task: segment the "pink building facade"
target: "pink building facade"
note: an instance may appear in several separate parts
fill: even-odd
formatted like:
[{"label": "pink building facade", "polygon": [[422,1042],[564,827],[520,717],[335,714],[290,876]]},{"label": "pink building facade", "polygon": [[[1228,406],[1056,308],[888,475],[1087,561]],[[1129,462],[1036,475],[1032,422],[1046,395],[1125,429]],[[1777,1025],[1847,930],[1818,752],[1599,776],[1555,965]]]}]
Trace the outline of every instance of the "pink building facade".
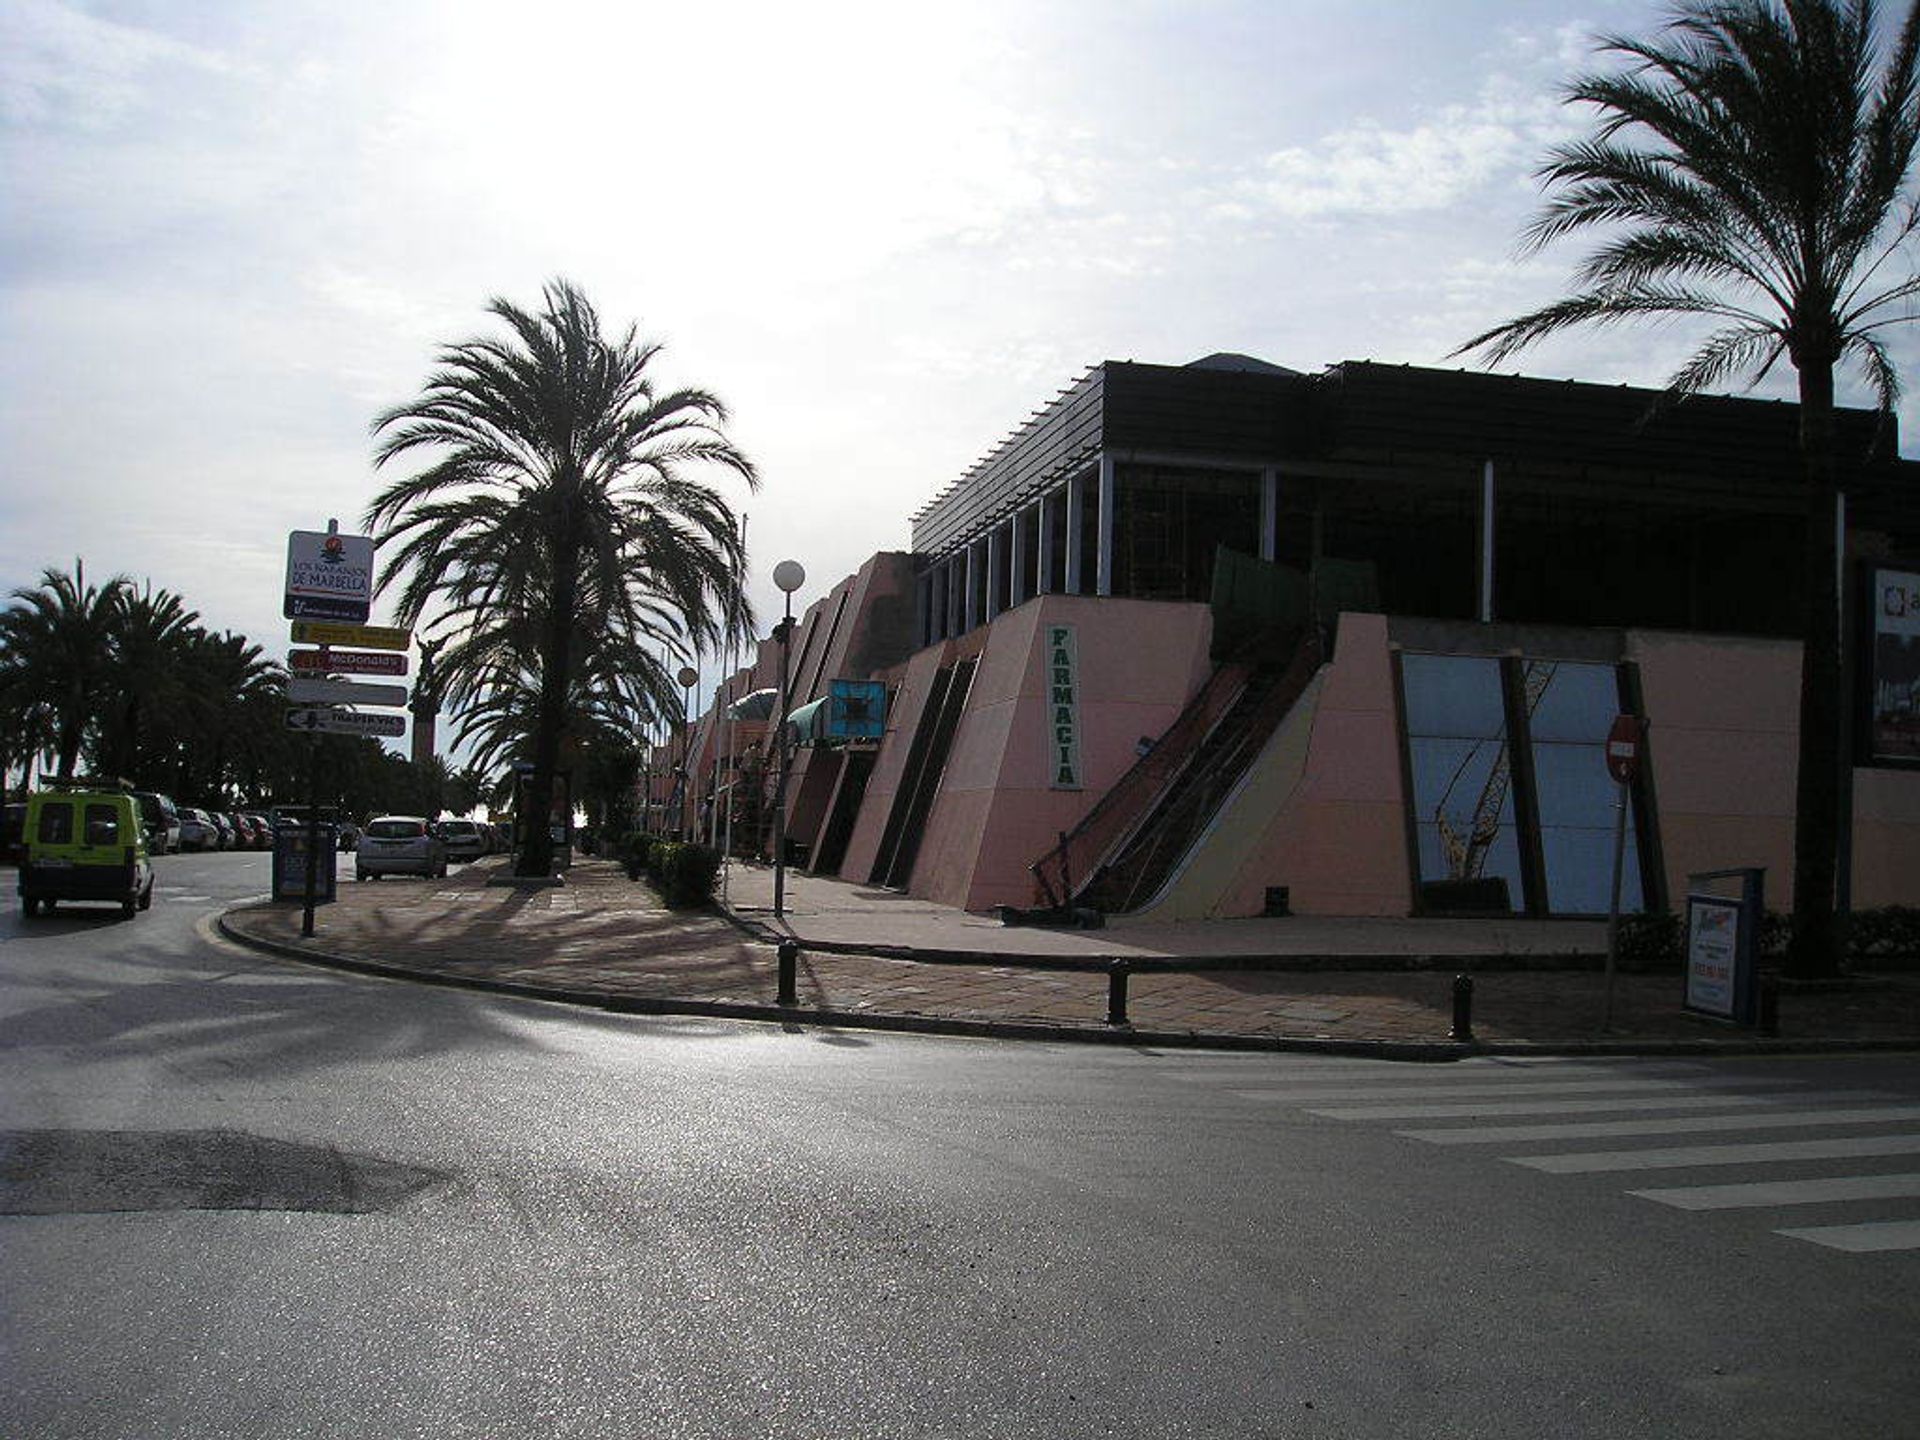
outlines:
[{"label": "pink building facade", "polygon": [[[735,849],[768,855],[775,777],[766,722],[724,719],[756,692],[794,720],[784,804],[791,864],[969,909],[1068,905],[1161,920],[1270,914],[1604,914],[1620,790],[1606,774],[1603,741],[1618,713],[1646,725],[1645,764],[1627,796],[1627,910],[1671,908],[1698,870],[1765,866],[1774,905],[1785,905],[1791,868],[1799,668],[1797,559],[1807,521],[1792,449],[1793,407],[1726,399],[1650,419],[1646,393],[1368,364],[1308,377],[1230,356],[1187,367],[1098,366],[915,517],[913,551],[881,554],[807,604],[788,642],[784,698],[777,639],[727,683],[687,738],[694,773],[682,805],[733,807]],[[1853,905],[1920,904],[1920,768],[1853,765],[1846,875]],[[1849,468],[1848,559],[1895,560],[1920,546],[1909,464],[1874,451],[1875,416],[1842,415]],[[883,734],[846,740],[824,718],[835,681],[879,681],[887,692]]]}]

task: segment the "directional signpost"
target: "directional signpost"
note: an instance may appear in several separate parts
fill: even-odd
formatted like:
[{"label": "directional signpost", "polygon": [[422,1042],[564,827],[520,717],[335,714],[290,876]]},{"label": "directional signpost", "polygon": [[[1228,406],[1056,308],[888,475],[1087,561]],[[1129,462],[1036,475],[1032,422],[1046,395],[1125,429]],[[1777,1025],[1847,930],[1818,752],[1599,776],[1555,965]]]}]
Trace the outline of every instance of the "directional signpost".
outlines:
[{"label": "directional signpost", "polygon": [[405,733],[406,723],[402,716],[382,714],[362,714],[347,710],[327,708],[296,708],[286,711],[286,728],[299,731],[396,738]]},{"label": "directional signpost", "polygon": [[359,704],[400,707],[405,706],[408,696],[407,688],[401,685],[373,684],[301,676],[289,679],[286,688],[287,699],[294,704]]},{"label": "directional signpost", "polygon": [[283,613],[289,619],[365,622],[370,612],[375,546],[372,537],[340,535],[335,524],[325,532],[290,532]]},{"label": "directional signpost", "polygon": [[403,628],[365,625],[296,621],[291,628],[291,640],[297,644],[360,646],[380,651],[406,651],[412,643],[412,632]]},{"label": "directional signpost", "polygon": [[[319,853],[319,737],[322,733],[395,738],[406,733],[402,715],[360,712],[340,706],[405,706],[409,694],[403,685],[357,683],[327,677],[337,674],[405,675],[411,634],[405,629],[367,625],[372,599],[375,546],[373,537],[340,535],[337,522],[330,521],[326,531],[293,531],[289,536],[283,614],[292,621],[292,641],[320,649],[289,652],[288,662],[295,675],[287,682],[287,728],[309,733],[310,773],[306,879],[302,935],[312,936]],[[330,650],[334,645],[363,647],[364,652],[402,652],[397,654]]]},{"label": "directional signpost", "polygon": [[406,654],[334,649],[324,646],[317,649],[297,649],[286,652],[289,669],[297,673],[366,674],[400,677],[409,674],[409,659]]}]

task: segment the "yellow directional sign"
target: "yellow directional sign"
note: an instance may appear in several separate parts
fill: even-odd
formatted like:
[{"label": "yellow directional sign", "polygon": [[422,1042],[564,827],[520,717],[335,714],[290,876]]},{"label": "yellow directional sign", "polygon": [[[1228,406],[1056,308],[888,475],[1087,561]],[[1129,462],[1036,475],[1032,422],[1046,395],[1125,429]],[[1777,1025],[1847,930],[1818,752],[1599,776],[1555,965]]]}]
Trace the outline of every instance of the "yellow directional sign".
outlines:
[{"label": "yellow directional sign", "polygon": [[295,621],[290,628],[293,643],[356,646],[385,651],[406,651],[411,643],[411,631],[402,628],[305,621]]}]

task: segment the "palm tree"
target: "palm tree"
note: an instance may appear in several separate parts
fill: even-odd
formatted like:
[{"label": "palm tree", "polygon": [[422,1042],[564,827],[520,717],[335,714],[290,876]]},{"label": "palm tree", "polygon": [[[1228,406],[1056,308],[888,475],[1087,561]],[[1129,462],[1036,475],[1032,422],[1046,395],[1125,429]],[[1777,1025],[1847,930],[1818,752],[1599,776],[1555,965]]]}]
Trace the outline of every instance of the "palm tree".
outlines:
[{"label": "palm tree", "polygon": [[112,619],[112,675],[118,692],[116,713],[109,716],[106,736],[107,768],[118,775],[133,777],[143,771],[141,748],[143,719],[156,711],[165,711],[183,699],[183,661],[197,631],[198,613],[185,609],[181,598],[164,589],[155,592],[150,582],[137,592],[130,584],[120,590]]},{"label": "palm tree", "polygon": [[[366,510],[381,545],[399,542],[382,567],[381,589],[400,581],[400,623],[413,626],[435,605],[437,631],[462,635],[440,662],[451,687],[476,686],[531,634],[536,683],[531,783],[535,814],[549,814],[554,776],[582,652],[606,637],[627,639],[672,625],[686,648],[713,647],[752,623],[740,599],[745,557],[734,515],[719,490],[689,477],[688,469],[716,465],[757,487],[753,464],[723,434],[728,412],[714,395],[699,389],[657,390],[648,370],[661,347],[640,341],[633,327],[609,339],[591,305],[575,285],[550,282],[538,314],[496,298],[486,307],[510,332],[505,339],[475,338],[444,349],[419,398],[382,414],[374,423],[378,465],[423,449],[435,457],[425,470],[388,485]],[[546,826],[531,825],[518,873],[546,875],[553,859]]]},{"label": "palm tree", "polygon": [[1717,326],[1668,384],[1681,397],[1745,372],[1763,379],[1784,356],[1798,372],[1800,449],[1806,476],[1806,580],[1796,810],[1791,970],[1808,976],[1838,971],[1835,889],[1839,826],[1841,709],[1834,515],[1840,488],[1834,422],[1835,371],[1845,361],[1859,365],[1886,412],[1898,398],[1898,377],[1882,338],[1886,327],[1906,319],[1920,280],[1893,262],[1920,223],[1910,179],[1920,124],[1920,0],[1910,5],[1890,50],[1884,50],[1876,0],[1682,0],[1656,39],[1602,38],[1602,51],[1624,57],[1625,67],[1574,79],[1565,96],[1601,112],[1595,135],[1551,150],[1538,175],[1557,192],[1524,234],[1530,252],[1573,233],[1604,232],[1575,274],[1579,292],[1473,337],[1455,353],[1481,349],[1492,364],[1568,327],[1650,318],[1702,318]]},{"label": "palm tree", "polygon": [[20,671],[16,693],[43,704],[50,716],[58,775],[73,774],[83,745],[96,730],[100,694],[109,680],[110,648],[115,618],[127,582],[117,575],[101,587],[87,584],[83,561],[77,559],[71,574],[47,568],[38,587],[13,591],[13,606],[0,616],[0,643]]},{"label": "palm tree", "polygon": [[[216,633],[194,628],[184,664],[189,692],[187,711],[194,729],[192,743],[181,746],[176,794],[204,796],[220,809],[231,788],[244,788],[262,770],[269,748],[283,736],[279,718],[284,709],[285,673],[278,663],[266,658],[262,648],[236,632]],[[205,774],[195,768],[196,757],[205,757]]]}]

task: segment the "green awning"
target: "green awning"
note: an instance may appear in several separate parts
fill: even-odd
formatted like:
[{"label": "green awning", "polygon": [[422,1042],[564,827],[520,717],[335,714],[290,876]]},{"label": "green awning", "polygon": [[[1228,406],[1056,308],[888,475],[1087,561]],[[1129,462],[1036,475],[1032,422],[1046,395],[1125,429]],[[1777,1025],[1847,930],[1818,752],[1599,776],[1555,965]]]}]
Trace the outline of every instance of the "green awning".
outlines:
[{"label": "green awning", "polygon": [[795,732],[794,739],[801,744],[822,741],[825,737],[825,728],[827,697],[822,697],[792,711],[787,718],[787,724]]}]

